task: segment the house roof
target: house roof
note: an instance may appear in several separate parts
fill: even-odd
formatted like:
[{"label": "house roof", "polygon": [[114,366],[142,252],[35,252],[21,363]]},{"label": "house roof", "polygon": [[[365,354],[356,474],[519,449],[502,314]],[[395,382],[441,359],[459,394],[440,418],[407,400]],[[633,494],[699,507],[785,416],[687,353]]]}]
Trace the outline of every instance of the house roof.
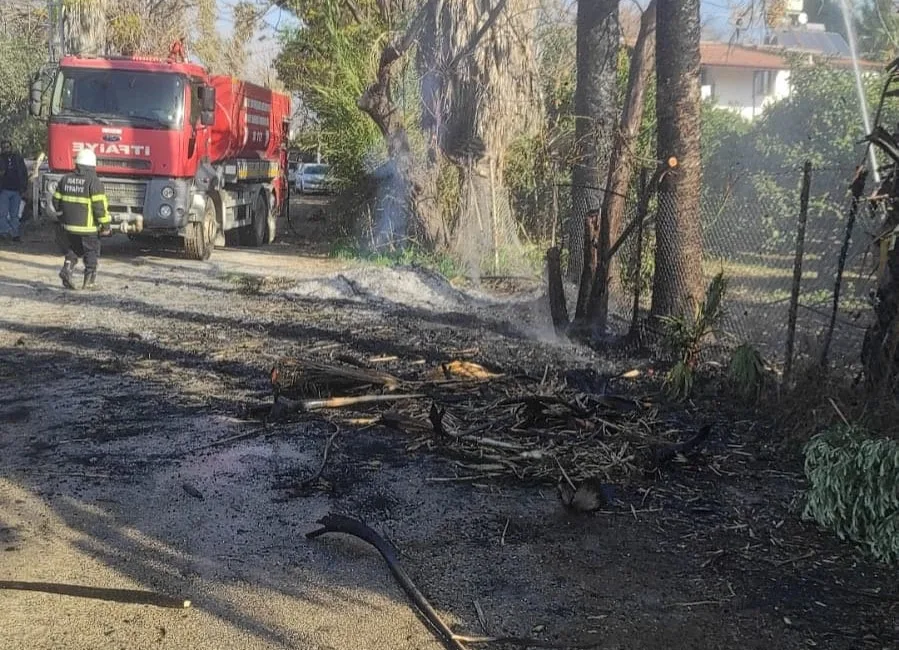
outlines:
[{"label": "house roof", "polygon": [[[739,68],[749,68],[759,70],[781,70],[790,68],[789,54],[814,54],[810,52],[802,52],[781,47],[771,46],[750,46],[707,41],[700,44],[701,64],[708,66]],[[852,62],[850,58],[835,56],[823,56],[824,60],[835,67],[844,68],[852,68]],[[878,70],[884,66],[880,63],[860,59],[859,64],[862,69],[869,70]]]},{"label": "house roof", "polygon": [[760,69],[788,69],[789,65],[786,58],[782,54],[757,48],[718,42],[701,42],[700,47],[701,64],[710,66]]}]

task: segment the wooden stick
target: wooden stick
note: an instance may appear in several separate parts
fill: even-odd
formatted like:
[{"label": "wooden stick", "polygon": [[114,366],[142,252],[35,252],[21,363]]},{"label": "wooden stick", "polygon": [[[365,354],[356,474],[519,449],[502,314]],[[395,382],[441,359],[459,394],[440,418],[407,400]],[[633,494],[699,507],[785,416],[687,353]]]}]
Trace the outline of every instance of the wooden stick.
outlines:
[{"label": "wooden stick", "polygon": [[151,591],[127,589],[93,587],[60,583],[40,582],[10,581],[2,580],[0,584],[0,589],[12,590],[31,591],[109,601],[126,604],[144,604],[168,608],[188,608],[191,604],[191,600],[180,598],[175,598]]},{"label": "wooden stick", "polygon": [[402,394],[398,395],[365,395],[359,396],[337,397],[322,399],[294,400],[282,397],[278,397],[269,414],[269,420],[275,420],[290,414],[318,409],[337,408],[361,404],[383,402],[427,397],[423,394]]},{"label": "wooden stick", "polygon": [[338,408],[367,403],[386,402],[407,399],[412,399],[426,397],[424,394],[407,394],[403,395],[371,395],[340,397],[334,397],[323,399],[317,399],[301,400],[300,402],[305,410],[310,410],[332,408]]},{"label": "wooden stick", "polygon": [[574,642],[555,642],[523,637],[493,637],[489,636],[479,637],[471,637],[459,635],[455,635],[456,639],[462,642],[472,644],[503,644],[524,647],[540,648],[562,650],[566,649],[583,650],[599,647],[602,643],[598,641],[594,642],[572,643]]}]

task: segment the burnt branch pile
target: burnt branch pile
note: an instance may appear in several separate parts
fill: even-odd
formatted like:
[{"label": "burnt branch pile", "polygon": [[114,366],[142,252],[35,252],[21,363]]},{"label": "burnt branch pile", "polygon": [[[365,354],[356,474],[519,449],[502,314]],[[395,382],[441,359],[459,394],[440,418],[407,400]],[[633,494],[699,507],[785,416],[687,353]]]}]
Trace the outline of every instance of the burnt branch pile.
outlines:
[{"label": "burnt branch pile", "polygon": [[[332,419],[350,426],[380,427],[405,434],[407,451],[426,450],[451,458],[456,474],[433,480],[466,481],[506,478],[531,484],[579,484],[590,480],[619,481],[631,475],[647,473],[702,450],[701,444],[686,444],[682,441],[706,440],[708,429],[698,439],[694,431],[682,432],[680,424],[664,420],[652,398],[620,394],[577,380],[575,371],[552,377],[548,367],[540,379],[521,373],[510,374],[467,360],[454,360],[430,366],[422,362],[407,362],[396,357],[357,359],[343,357],[339,360],[283,359],[272,369],[271,378],[276,402],[272,414],[282,418],[299,411],[322,408],[341,409]],[[390,364],[391,373],[374,366]]]}]

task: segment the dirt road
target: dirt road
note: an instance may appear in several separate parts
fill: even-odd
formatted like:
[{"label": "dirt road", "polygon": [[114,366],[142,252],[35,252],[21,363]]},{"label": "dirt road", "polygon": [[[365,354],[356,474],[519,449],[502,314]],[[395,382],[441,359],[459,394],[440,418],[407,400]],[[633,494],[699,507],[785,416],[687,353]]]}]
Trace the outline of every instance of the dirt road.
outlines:
[{"label": "dirt road", "polygon": [[[540,341],[541,321],[533,302],[491,303],[485,296],[463,293],[427,273],[368,267],[324,258],[309,239],[289,233],[281,243],[261,249],[217,250],[207,263],[188,262],[175,252],[145,251],[126,241],[112,241],[104,248],[97,293],[65,292],[56,277],[60,261],[45,232],[30,232],[21,247],[0,249],[0,647],[10,650],[141,648],[399,650],[440,647],[410,607],[377,553],[358,541],[334,535],[308,542],[304,536],[327,511],[361,516],[399,547],[405,567],[446,618],[460,633],[483,634],[477,610],[483,610],[489,633],[601,640],[603,648],[887,648],[896,630],[889,602],[819,586],[840,579],[870,590],[890,579],[798,520],[788,507],[802,484],[797,475],[760,468],[747,484],[720,472],[680,476],[647,493],[627,492],[636,507],[586,516],[568,515],[551,489],[457,482],[451,461],[407,450],[407,438],[385,429],[340,427],[324,475],[331,490],[290,498],[281,485],[314,472],[337,425],[326,416],[308,416],[266,432],[241,417],[245,406],[268,396],[268,368],[280,355],[350,354],[365,358],[390,355],[430,365],[454,358],[464,349],[480,362],[538,375],[587,364],[609,373],[615,366],[581,350]],[[710,486],[700,505],[728,513],[701,535],[658,518],[669,503],[661,494],[679,483]],[[819,557],[835,558],[836,569],[812,569],[802,557],[777,566],[743,561],[743,548],[773,543],[775,526],[804,535]],[[119,589],[150,590],[193,602],[188,610],[129,603]],[[513,312],[532,337],[523,339],[504,319]],[[221,443],[233,435],[256,432],[246,440]],[[751,427],[734,425],[728,435],[739,436]],[[293,225],[302,234],[311,225],[300,218]],[[786,547],[786,558],[804,553]],[[769,522],[772,507],[782,521]],[[697,506],[695,519],[710,516]]]}]

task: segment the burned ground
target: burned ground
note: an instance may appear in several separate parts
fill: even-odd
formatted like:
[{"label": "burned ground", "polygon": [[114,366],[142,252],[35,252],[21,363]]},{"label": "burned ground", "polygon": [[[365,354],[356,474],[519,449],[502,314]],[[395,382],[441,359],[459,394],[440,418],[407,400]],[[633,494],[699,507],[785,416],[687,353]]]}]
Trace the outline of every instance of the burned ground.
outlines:
[{"label": "burned ground", "polygon": [[[541,319],[539,292],[493,303],[486,294],[465,293],[423,271],[380,268],[323,258],[312,235],[304,240],[289,232],[282,243],[262,249],[217,250],[208,263],[187,262],[175,254],[116,241],[107,245],[101,263],[102,291],[70,294],[57,287],[58,258],[45,233],[31,232],[22,248],[0,250],[0,467],[0,617],[4,648],[439,648],[377,555],[358,541],[334,535],[308,541],[304,536],[327,511],[359,516],[395,543],[407,571],[456,630],[482,634],[477,608],[483,610],[488,633],[600,642],[603,648],[896,648],[899,638],[896,576],[800,519],[803,480],[799,463],[779,452],[777,430],[710,395],[683,407],[655,399],[627,422],[645,421],[645,443],[679,440],[704,423],[713,425],[713,436],[697,457],[658,472],[642,471],[639,440],[633,444],[637,472],[611,474],[618,501],[597,513],[575,514],[563,509],[552,480],[477,469],[476,446],[441,445],[427,431],[430,400],[303,414],[267,427],[248,416],[248,406],[270,399],[269,369],[283,355],[334,364],[340,356],[416,381],[442,364],[463,358],[505,375],[472,388],[439,389],[446,411],[467,425],[497,417],[499,397],[517,391],[546,395],[558,390],[570,370],[593,369],[596,387],[646,397],[656,385],[609,380],[627,369],[652,365],[552,342]],[[22,581],[114,589],[150,589],[193,602],[186,611],[11,588]],[[396,411],[423,422],[421,431],[380,425],[377,416]],[[489,435],[507,441],[528,438],[494,422]],[[589,381],[564,395],[591,404]],[[330,451],[319,481],[297,490],[320,466],[326,445]],[[605,431],[602,443],[614,448],[618,433]],[[292,225],[308,235],[302,215]]]}]

